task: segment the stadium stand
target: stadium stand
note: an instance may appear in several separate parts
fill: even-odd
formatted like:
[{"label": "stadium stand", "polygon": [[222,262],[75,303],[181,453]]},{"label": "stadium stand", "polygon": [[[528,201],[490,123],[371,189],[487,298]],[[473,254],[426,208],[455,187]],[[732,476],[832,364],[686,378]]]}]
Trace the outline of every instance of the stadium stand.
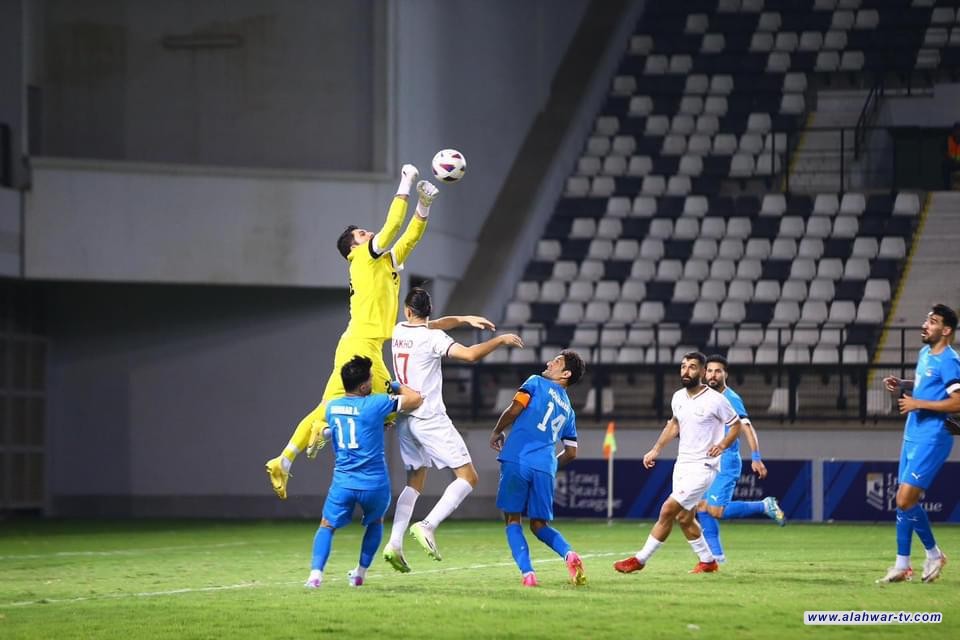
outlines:
[{"label": "stadium stand", "polygon": [[[955,66],[960,60],[960,12],[955,3],[914,0],[692,0],[682,3],[650,2],[613,79],[609,96],[511,302],[503,322],[540,337],[541,358],[568,344],[589,355],[591,363],[673,365],[684,351],[695,348],[723,352],[736,366],[868,364],[874,355],[923,205],[918,193],[780,193],[791,159],[787,134],[803,130],[814,89],[881,74],[907,74]],[[770,400],[769,413],[786,414],[788,392],[778,387]],[[871,397],[871,411],[888,411],[889,403]]]}]

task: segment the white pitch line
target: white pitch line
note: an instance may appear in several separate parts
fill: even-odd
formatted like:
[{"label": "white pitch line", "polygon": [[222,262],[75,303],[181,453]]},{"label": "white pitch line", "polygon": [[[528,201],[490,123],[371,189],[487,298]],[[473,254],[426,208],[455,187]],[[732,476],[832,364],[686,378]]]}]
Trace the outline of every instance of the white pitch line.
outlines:
[{"label": "white pitch line", "polygon": [[221,543],[202,545],[180,545],[160,547],[109,550],[103,551],[74,551],[54,552],[43,554],[16,554],[0,556],[0,561],[28,559],[60,558],[67,557],[93,557],[126,556],[137,555],[156,552],[233,547],[246,545],[251,543],[244,541],[236,541],[238,542]]},{"label": "white pitch line", "polygon": [[[57,599],[53,598],[43,598],[35,600],[0,603],[0,609],[7,607],[21,607],[45,604],[59,604],[103,600],[155,597],[197,593],[236,590],[263,587],[272,587],[294,585],[301,585],[301,581],[284,581],[271,583],[253,582],[204,587],[175,589],[159,591],[109,594]],[[500,562],[465,566],[415,571],[409,572],[409,576],[516,566],[514,562]],[[614,556],[629,555],[631,552],[603,552],[605,553],[582,554],[581,558],[588,559]],[[533,560],[533,564],[539,564],[562,561],[556,558]],[[395,573],[377,573],[368,574],[372,577],[400,577]]]}]

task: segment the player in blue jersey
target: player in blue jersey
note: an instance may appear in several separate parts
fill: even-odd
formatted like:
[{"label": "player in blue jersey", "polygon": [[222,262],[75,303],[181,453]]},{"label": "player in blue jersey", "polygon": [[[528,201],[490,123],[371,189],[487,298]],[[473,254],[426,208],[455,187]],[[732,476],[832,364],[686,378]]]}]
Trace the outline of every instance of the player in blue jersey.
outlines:
[{"label": "player in blue jersey", "polygon": [[[720,472],[705,493],[706,498],[698,504],[698,517],[706,539],[717,562],[723,564],[726,559],[720,539],[718,520],[740,518],[764,514],[782,527],[787,521],[775,497],[767,497],[757,501],[734,501],[733,496],[741,471],[741,458],[739,440],[737,440],[721,454]],[[745,434],[751,451],[751,468],[761,480],[766,477],[767,471],[760,452],[757,436],[740,395],[727,385],[728,367],[726,358],[717,353],[706,358],[704,380],[708,386],[724,395],[737,413],[743,426],[741,433]]]},{"label": "player in blue jersey", "polygon": [[324,504],[322,519],[314,539],[311,571],[305,586],[317,589],[322,584],[324,568],[330,554],[334,531],[350,523],[355,506],[359,505],[363,514],[362,523],[366,528],[362,541],[359,565],[347,575],[350,586],[361,586],[382,539],[383,529],[382,520],[391,500],[391,490],[384,450],[384,420],[391,412],[415,410],[423,402],[420,393],[394,382],[391,389],[397,394],[372,394],[372,359],[357,355],[343,365],[339,373],[346,395],[327,402],[325,415],[334,449],[335,464],[332,482]]},{"label": "player in blue jersey", "polygon": [[896,524],[897,554],[895,564],[879,582],[884,583],[909,581],[913,573],[910,563],[912,533],[916,532],[927,552],[922,575],[923,582],[933,582],[939,577],[946,562],[946,557],[937,545],[926,513],[919,502],[924,491],[930,487],[937,473],[951,453],[953,439],[945,424],[948,414],[960,411],[960,357],[951,345],[958,322],[957,314],[947,305],[935,304],[927,315],[921,329],[921,338],[925,346],[920,349],[913,381],[890,376],[883,380],[887,391],[900,393],[899,406],[901,414],[907,414],[898,471],[899,486],[896,496]]},{"label": "player in blue jersey", "polygon": [[[566,389],[581,378],[585,370],[583,359],[575,351],[565,350],[548,362],[541,375],[530,376],[520,387],[509,406],[501,415],[491,435],[490,446],[497,451],[501,469],[496,505],[505,514],[507,542],[522,574],[522,584],[531,588],[538,585],[522,527],[522,515],[529,516],[531,533],[565,559],[572,584],[585,585],[586,579],[581,559],[559,532],[548,524],[553,518],[554,485],[556,470],[576,457],[577,441],[575,414]],[[562,453],[556,455],[556,445],[561,440],[564,446]],[[504,430],[512,425],[509,437],[505,439]]]}]

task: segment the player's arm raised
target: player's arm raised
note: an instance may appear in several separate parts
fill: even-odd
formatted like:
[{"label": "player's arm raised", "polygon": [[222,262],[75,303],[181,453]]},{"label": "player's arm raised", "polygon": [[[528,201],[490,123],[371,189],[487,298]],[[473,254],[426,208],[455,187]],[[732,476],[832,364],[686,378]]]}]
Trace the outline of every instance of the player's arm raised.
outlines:
[{"label": "player's arm raised", "polygon": [[505,438],[503,431],[514,423],[516,419],[526,407],[529,402],[530,396],[525,392],[521,390],[516,393],[509,407],[505,409],[499,418],[491,434],[490,441],[491,448],[499,452],[502,448]]},{"label": "player's arm raised", "polygon": [[477,329],[494,331],[496,328],[494,323],[482,316],[467,315],[465,316],[446,316],[429,320],[428,324],[428,328],[446,331],[452,330],[467,325]]},{"label": "player's arm raised", "polygon": [[679,435],[679,424],[676,417],[671,417],[666,424],[654,446],[643,457],[643,464],[645,468],[651,468],[655,465],[655,461],[662,451],[666,444]]},{"label": "player's arm raised", "polygon": [[503,334],[481,343],[469,347],[456,343],[452,345],[448,351],[447,355],[458,360],[472,363],[481,360],[498,348],[502,346],[510,346],[518,348],[523,348],[523,343],[520,337],[514,334]]},{"label": "player's arm raised", "polygon": [[389,248],[399,232],[406,215],[409,194],[419,175],[417,168],[411,164],[404,164],[401,171],[401,179],[395,196],[390,205],[384,225],[374,236],[371,247],[376,254],[381,254]]},{"label": "player's arm raised", "polygon": [[423,235],[426,229],[431,204],[438,194],[438,190],[433,184],[424,180],[417,185],[418,197],[418,202],[415,215],[411,218],[405,230],[391,251],[396,268],[403,265]]}]

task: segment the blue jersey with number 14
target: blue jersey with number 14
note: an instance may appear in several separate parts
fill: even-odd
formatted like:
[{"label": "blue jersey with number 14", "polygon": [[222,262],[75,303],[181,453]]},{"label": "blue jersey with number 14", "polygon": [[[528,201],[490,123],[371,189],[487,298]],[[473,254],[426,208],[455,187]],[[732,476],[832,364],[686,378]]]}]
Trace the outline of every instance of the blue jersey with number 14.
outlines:
[{"label": "blue jersey with number 14", "polygon": [[382,394],[373,394],[365,396],[345,396],[329,401],[326,408],[326,418],[330,429],[335,456],[333,484],[344,489],[364,490],[377,489],[389,484],[384,448],[384,420],[389,414],[398,410],[398,398],[392,395]]},{"label": "blue jersey with number 14", "polygon": [[524,382],[518,391],[529,396],[528,404],[515,421],[498,458],[502,462],[513,462],[554,475],[557,469],[556,452],[556,443],[561,440],[575,443],[577,438],[574,410],[564,387],[539,375],[532,375]]}]

